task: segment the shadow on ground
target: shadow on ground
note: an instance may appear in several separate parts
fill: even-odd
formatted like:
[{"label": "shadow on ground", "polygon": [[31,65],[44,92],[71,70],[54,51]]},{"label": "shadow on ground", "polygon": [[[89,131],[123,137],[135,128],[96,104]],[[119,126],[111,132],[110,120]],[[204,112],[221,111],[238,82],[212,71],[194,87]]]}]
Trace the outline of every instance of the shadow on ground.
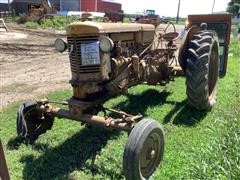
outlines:
[{"label": "shadow on ground", "polygon": [[[62,144],[54,148],[49,148],[48,144],[37,144],[33,145],[33,148],[44,152],[41,156],[35,159],[32,155],[22,157],[20,161],[25,164],[23,175],[23,179],[67,179],[73,171],[87,169],[93,174],[97,172],[102,174],[106,174],[110,177],[117,177],[122,178],[122,174],[115,174],[118,172],[110,172],[104,168],[98,169],[94,169],[94,160],[96,156],[107,143],[108,139],[113,139],[118,137],[119,133],[118,131],[108,131],[94,127],[93,129],[89,129],[85,128],[73,136],[68,139]],[[115,108],[125,111],[131,114],[135,114],[140,113],[146,116],[146,111],[149,106],[154,106],[167,103],[171,104],[175,107],[170,110],[163,120],[163,124],[170,123],[182,125],[192,126],[202,120],[206,115],[206,113],[200,112],[188,106],[186,100],[179,102],[175,102],[167,101],[167,97],[172,93],[164,91],[160,93],[158,90],[150,89],[138,95],[129,94],[127,95],[128,99],[125,101],[119,103]],[[10,149],[16,148],[23,142],[18,139],[10,140],[8,144]],[[87,165],[86,161],[92,158],[92,165]]]},{"label": "shadow on ground", "polygon": [[134,115],[140,113],[145,117],[146,115],[147,117],[146,111],[148,107],[158,106],[162,104],[162,105],[167,104],[171,104],[173,107],[163,119],[162,124],[170,123],[170,122],[177,125],[181,125],[192,126],[199,122],[207,115],[206,111],[201,112],[189,106],[186,99],[180,102],[172,101],[167,100],[167,97],[171,95],[171,93],[166,91],[160,92],[154,89],[150,89],[146,91],[139,95],[127,94],[128,99],[126,101],[119,103],[116,107],[119,109],[127,112]]},{"label": "shadow on ground", "polygon": [[115,108],[119,109],[120,110],[125,111],[130,114],[136,115],[136,114],[140,113],[144,116],[148,115],[146,113],[148,107],[153,107],[158,105],[165,104],[168,96],[172,94],[171,93],[167,91],[164,91],[160,92],[154,89],[148,89],[148,90],[143,92],[143,93],[135,95],[133,94],[126,94],[127,98],[128,97],[126,101],[120,102]]},{"label": "shadow on ground", "polygon": [[175,102],[167,101],[165,102],[174,105],[174,106],[168,113],[164,118],[163,123],[164,124],[166,124],[172,122],[172,124],[178,125],[193,126],[200,122],[207,114],[207,112],[205,111],[199,111],[188,105],[187,100],[185,100],[181,102]]},{"label": "shadow on ground", "polygon": [[[33,149],[40,151],[44,151],[42,155],[35,159],[32,155],[24,156],[19,160],[25,164],[23,175],[23,179],[68,179],[71,172],[88,168],[88,169],[93,176],[95,172],[94,162],[97,155],[101,150],[102,148],[106,146],[108,140],[116,138],[120,133],[117,131],[108,131],[98,128],[93,128],[89,129],[85,128],[79,132],[65,141],[64,143],[54,148],[48,148],[45,144],[41,144],[37,143],[33,145]],[[114,175],[115,172],[109,172],[105,169],[102,169],[102,173],[106,174],[110,174]],[[86,165],[86,161],[90,159],[92,165],[89,168],[89,165]],[[114,177],[119,176],[118,174]]]}]

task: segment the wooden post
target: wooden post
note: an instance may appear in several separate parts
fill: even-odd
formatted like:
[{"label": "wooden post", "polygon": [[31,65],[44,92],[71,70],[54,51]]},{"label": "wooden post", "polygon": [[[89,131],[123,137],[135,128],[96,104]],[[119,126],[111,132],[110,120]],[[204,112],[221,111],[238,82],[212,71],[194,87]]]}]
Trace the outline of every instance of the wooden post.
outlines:
[{"label": "wooden post", "polygon": [[0,28],[4,28],[7,32],[8,30],[8,29],[5,23],[3,18],[0,18]]},{"label": "wooden post", "polygon": [[4,154],[3,148],[1,140],[0,141],[0,180],[10,180],[10,178],[7,166],[6,161]]}]

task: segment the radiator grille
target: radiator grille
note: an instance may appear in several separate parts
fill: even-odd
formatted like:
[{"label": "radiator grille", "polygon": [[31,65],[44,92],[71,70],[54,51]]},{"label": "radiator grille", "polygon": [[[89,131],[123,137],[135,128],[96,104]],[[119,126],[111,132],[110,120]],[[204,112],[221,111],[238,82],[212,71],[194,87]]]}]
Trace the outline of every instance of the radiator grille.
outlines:
[{"label": "radiator grille", "polygon": [[79,37],[73,36],[71,37],[67,37],[68,44],[68,48],[70,61],[71,67],[71,71],[77,73],[93,73],[100,72],[100,65],[82,65],[81,52],[81,44],[83,43],[94,42],[98,40],[98,37],[94,36],[88,37]]}]

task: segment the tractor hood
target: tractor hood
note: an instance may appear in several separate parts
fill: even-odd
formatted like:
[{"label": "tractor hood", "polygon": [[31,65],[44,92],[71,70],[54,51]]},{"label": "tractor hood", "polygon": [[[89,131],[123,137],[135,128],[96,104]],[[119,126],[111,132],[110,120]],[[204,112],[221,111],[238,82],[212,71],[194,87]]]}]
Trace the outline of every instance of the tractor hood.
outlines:
[{"label": "tractor hood", "polygon": [[76,35],[93,34],[112,33],[129,32],[148,31],[155,31],[155,27],[153,25],[149,24],[145,24],[129,23],[99,23],[88,21],[84,21],[86,22],[75,22],[70,24],[67,28],[67,35]]}]

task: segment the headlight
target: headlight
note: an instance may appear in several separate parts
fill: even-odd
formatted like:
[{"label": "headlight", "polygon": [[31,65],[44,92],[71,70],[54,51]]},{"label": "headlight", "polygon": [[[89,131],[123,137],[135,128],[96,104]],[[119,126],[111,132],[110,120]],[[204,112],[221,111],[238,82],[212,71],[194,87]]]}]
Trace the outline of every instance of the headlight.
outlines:
[{"label": "headlight", "polygon": [[100,47],[101,51],[105,52],[106,53],[110,52],[112,49],[114,45],[113,41],[109,38],[108,37],[104,37],[100,39]]},{"label": "headlight", "polygon": [[67,43],[63,40],[59,38],[58,37],[55,41],[54,45],[56,50],[57,51],[62,53],[63,52],[67,49]]}]

